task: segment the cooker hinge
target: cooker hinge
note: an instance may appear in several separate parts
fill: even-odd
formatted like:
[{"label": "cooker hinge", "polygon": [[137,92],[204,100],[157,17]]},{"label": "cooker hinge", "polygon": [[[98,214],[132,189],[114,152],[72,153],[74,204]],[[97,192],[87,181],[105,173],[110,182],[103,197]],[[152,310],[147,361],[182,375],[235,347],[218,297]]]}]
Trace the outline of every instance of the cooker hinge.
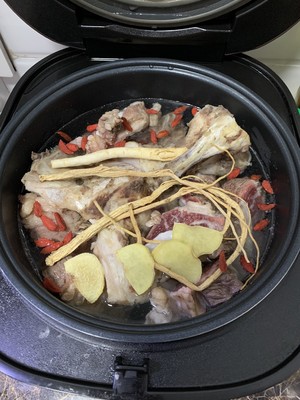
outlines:
[{"label": "cooker hinge", "polygon": [[149,399],[150,397],[146,395],[146,393],[148,382],[148,360],[144,358],[142,365],[128,365],[123,363],[122,357],[117,357],[115,361],[114,369],[113,392],[113,400],[130,400]]}]

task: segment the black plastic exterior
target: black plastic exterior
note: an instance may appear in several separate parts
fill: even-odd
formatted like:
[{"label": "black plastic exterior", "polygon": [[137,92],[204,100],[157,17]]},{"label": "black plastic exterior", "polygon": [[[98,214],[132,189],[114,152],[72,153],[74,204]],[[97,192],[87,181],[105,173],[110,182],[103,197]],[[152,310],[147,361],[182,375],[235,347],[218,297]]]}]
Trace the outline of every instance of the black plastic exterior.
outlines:
[{"label": "black plastic exterior", "polygon": [[[8,181],[20,182],[32,151],[38,150],[49,137],[49,132],[54,132],[70,120],[102,104],[106,104],[126,98],[137,98],[141,96],[176,99],[192,104],[209,104],[221,103],[239,117],[239,121],[250,134],[261,159],[266,161],[266,172],[274,182],[279,184],[277,201],[285,204],[289,217],[294,207],[298,207],[297,202],[298,177],[294,170],[293,162],[298,162],[297,155],[291,154],[296,150],[288,141],[287,128],[269,111],[268,106],[248,90],[229,78],[199,65],[189,64],[175,61],[145,59],[116,62],[93,66],[79,71],[69,76],[26,104],[7,126],[1,137],[1,162],[0,197],[2,212],[1,230],[3,234],[1,238],[1,246],[9,275],[13,270],[15,265],[21,264],[24,275],[19,273],[10,276],[16,280],[14,284],[17,288],[19,279],[24,282],[20,285],[21,292],[26,281],[27,288],[25,297],[44,314],[49,315],[58,323],[65,312],[70,316],[70,328],[80,332],[88,327],[86,334],[119,341],[120,339],[133,342],[172,341],[179,336],[183,338],[197,335],[199,331],[206,332],[237,318],[253,305],[262,300],[269,290],[269,286],[264,284],[264,280],[272,281],[268,273],[259,278],[257,285],[257,296],[252,296],[251,291],[241,297],[246,300],[236,306],[231,306],[217,318],[202,317],[200,327],[197,322],[182,322],[177,326],[171,328],[168,323],[161,328],[154,326],[149,329],[145,327],[125,326],[103,321],[100,332],[97,321],[82,314],[78,320],[78,315],[50,297],[43,290],[35,294],[37,282],[32,281],[32,266],[22,250],[13,248],[12,244],[18,241],[14,216],[17,205],[12,202],[17,193],[17,187],[8,188]],[[281,198],[281,194],[287,190],[283,187],[288,183],[281,180],[282,174],[290,178],[289,185],[295,189],[288,197]],[[289,228],[281,226],[288,247],[288,239],[293,232],[292,227],[296,222],[294,218],[289,221]],[[275,280],[284,275],[290,266],[285,255],[285,268],[281,267],[274,276]],[[286,249],[283,245],[274,252],[281,251],[276,255],[271,255],[277,260],[273,267],[280,262]],[[263,132],[268,132],[268,141],[272,140],[272,144],[266,142]],[[280,171],[280,175],[274,175],[274,168]],[[281,215],[282,223],[288,217]],[[37,303],[36,294],[42,300]],[[47,124],[43,123],[47,115]],[[31,132],[38,132],[34,137]],[[101,90],[101,98],[97,95]],[[261,153],[263,147],[266,151]]]},{"label": "black plastic exterior", "polygon": [[[33,68],[20,81],[9,100],[0,118],[0,130],[8,131],[22,114],[26,120],[25,109],[30,113],[30,105],[37,97],[44,103],[52,88],[63,88],[62,80],[66,79],[66,92],[72,73],[80,76],[86,68],[96,68],[103,63],[93,62],[92,57],[106,57],[119,58],[156,56],[161,53],[166,57],[203,62],[199,69],[207,67],[227,77],[219,83],[228,84],[233,89],[225,92],[230,97],[241,83],[241,109],[236,98],[233,103],[237,115],[241,112],[245,90],[249,89],[256,96],[257,118],[264,119],[263,114],[267,113],[273,127],[283,133],[288,150],[271,149],[264,154],[268,172],[285,194],[289,192],[288,183],[295,183],[295,190],[279,214],[277,224],[281,227],[275,243],[286,248],[286,253],[282,260],[282,267],[268,273],[235,304],[235,312],[230,304],[216,315],[217,323],[204,318],[204,327],[196,321],[179,326],[160,328],[154,327],[152,334],[132,328],[117,330],[97,331],[92,320],[81,321],[75,312],[71,325],[69,311],[59,306],[43,289],[27,268],[16,234],[1,235],[2,264],[6,277],[13,283],[14,288],[0,276],[0,306],[5,316],[5,323],[0,331],[0,367],[2,371],[16,378],[27,382],[95,397],[117,400],[140,398],[158,400],[194,399],[223,400],[257,392],[286,378],[300,366],[300,330],[299,315],[300,294],[298,287],[300,276],[300,260],[296,248],[299,241],[299,213],[294,203],[299,201],[299,172],[293,172],[293,162],[299,169],[298,148],[295,138],[299,140],[299,119],[293,99],[282,82],[269,70],[254,60],[243,56],[226,57],[226,55],[252,49],[273,39],[300,19],[300,3],[290,0],[250,1],[242,8],[214,20],[183,28],[159,29],[125,26],[86,12],[67,0],[25,0],[21,3],[15,0],[5,0],[30,26],[51,39],[84,52],[68,49],[49,57]],[[21,174],[24,158],[14,153],[14,145],[7,134],[0,138],[1,152],[10,152],[12,160],[18,159],[18,168],[14,162],[0,162],[6,176],[1,182],[2,224],[8,232],[16,232],[9,204],[15,205],[15,198],[18,188],[17,183],[12,189],[6,174],[14,177]],[[116,379],[118,371],[123,371],[125,376],[129,369],[142,381],[135,393],[134,379],[119,388]],[[32,138],[24,137],[18,141],[25,153],[35,143],[46,139],[46,133],[38,133]],[[10,268],[16,255],[19,260],[19,271]],[[268,148],[266,139],[258,139],[257,146]],[[281,154],[283,160],[270,161],[277,152]],[[291,222],[291,233],[283,225],[283,220]],[[5,248],[8,242],[15,243],[9,253]],[[170,74],[174,67],[176,63],[170,62]],[[287,209],[289,205],[293,211],[291,216]],[[267,264],[272,270],[272,262],[267,260]],[[49,126],[53,123],[50,115]]]},{"label": "black plastic exterior", "polygon": [[287,30],[300,19],[300,2],[292,0],[262,0],[255,0],[248,2],[242,7],[218,18],[184,27],[150,28],[130,26],[112,21],[90,13],[67,0],[25,0],[21,3],[17,0],[5,0],[8,5],[29,25],[50,39],[74,48],[84,49],[90,57],[112,58],[146,57],[155,57],[162,52],[165,57],[194,61],[220,61],[223,56],[253,49],[262,45],[275,38]]},{"label": "black plastic exterior", "polygon": [[148,359],[144,359],[143,363],[140,365],[132,365],[124,363],[122,357],[118,356],[115,361],[114,368],[113,390],[114,396],[118,396],[130,399],[131,398],[145,398],[148,384]]},{"label": "black plastic exterior", "polygon": [[[222,73],[236,80],[252,90],[269,104],[270,108],[275,110],[290,128],[292,133],[300,144],[300,118],[295,105],[295,101],[282,80],[271,70],[263,64],[252,58],[241,54],[236,56],[225,57],[221,62],[207,62],[201,64],[206,66]],[[84,51],[79,51],[68,48],[57,52],[45,58],[31,68],[18,82],[7,102],[0,116],[0,132],[10,120],[16,111],[43,90],[74,72],[102,62],[91,60]]]},{"label": "black plastic exterior", "polygon": [[[300,294],[297,288],[300,270],[299,258],[295,258],[295,249],[299,240],[299,216],[292,201],[293,215],[284,211],[277,221],[283,231],[277,239],[278,244],[289,247],[282,262],[282,266],[269,274],[253,288],[243,294],[244,298],[236,302],[236,315],[230,305],[214,316],[220,321],[206,329],[196,323],[184,324],[186,328],[178,327],[154,328],[155,341],[143,333],[143,338],[131,340],[133,328],[103,335],[93,327],[90,320],[80,333],[75,317],[73,327],[69,326],[68,312],[62,307],[58,310],[45,291],[35,288],[39,283],[26,269],[24,258],[20,265],[20,271],[8,268],[12,261],[11,257],[3,247],[2,261],[8,264],[3,268],[6,275],[26,299],[25,303],[10,288],[5,281],[1,279],[1,307],[8,317],[1,333],[1,369],[15,377],[56,388],[72,389],[77,392],[105,399],[114,398],[113,389],[114,368],[117,357],[122,357],[126,366],[143,366],[144,358],[148,360],[148,383],[144,398],[161,399],[203,398],[208,399],[227,399],[260,390],[285,378],[299,367],[299,319],[294,317],[295,305],[299,303]],[[2,128],[6,127],[0,140],[2,156],[6,153],[6,161],[1,160],[2,177],[1,182],[1,202],[8,212],[4,217],[7,234],[16,230],[10,215],[9,202],[14,206],[14,193],[18,188],[6,184],[14,174],[21,174],[25,159],[16,153],[16,138],[7,133],[13,126],[17,127],[24,110],[30,111],[32,103],[45,102],[51,90],[58,96],[57,87],[65,87],[67,93],[72,78],[71,69],[77,78],[91,72],[114,69],[114,63],[93,63],[82,53],[68,50],[52,56],[24,78],[13,94],[10,109],[6,108],[1,121]],[[296,135],[299,128],[295,105],[281,81],[263,66],[251,59],[242,56],[232,58],[220,63],[214,63],[209,67],[214,71],[208,80],[220,73],[226,73],[220,80],[220,86],[229,84],[232,88],[222,99],[245,122],[249,116],[242,117],[243,99],[244,95],[261,107],[252,123],[260,125],[262,113],[267,113],[273,124],[282,131],[285,145],[290,142],[289,136]],[[290,156],[269,164],[269,152],[264,154],[271,178],[281,187],[279,197],[283,205],[288,190],[284,188],[287,177],[295,188],[292,194],[295,203],[299,195],[297,177],[284,172],[293,170],[293,163],[297,163],[297,144],[293,139]],[[173,74],[174,68],[183,68],[183,78],[187,69],[191,75],[195,70],[204,71],[207,66],[195,65],[192,69],[183,63],[159,60],[137,60],[122,63],[137,76],[140,65],[144,66],[146,72],[157,66],[158,75]],[[42,128],[33,136],[20,137],[23,155],[33,146],[46,139]],[[191,94],[195,99],[208,100],[203,96],[216,96],[211,88],[211,93],[201,90]],[[270,105],[259,98],[253,99],[253,88],[270,101]],[[240,91],[240,106],[238,98],[231,98],[236,90]],[[228,71],[244,81],[231,80]],[[18,246],[11,251],[22,257],[21,250]],[[258,146],[263,148],[265,139],[260,140],[258,134]],[[55,122],[49,113],[48,128]],[[24,279],[25,290],[16,282]],[[289,223],[290,233],[284,227],[283,221]],[[15,244],[19,242],[16,236],[10,239]],[[231,320],[227,319],[226,311],[231,312]],[[252,94],[247,97],[245,91],[247,87]],[[1,236],[3,246],[8,240]],[[271,139],[274,133],[267,131]],[[16,171],[15,157],[19,166]],[[42,114],[43,122],[47,114]],[[288,245],[292,235],[293,241]]]},{"label": "black plastic exterior", "polygon": [[[300,362],[299,336],[300,332],[299,312],[300,294],[298,288],[300,275],[298,258],[288,276],[264,302],[239,320],[229,325],[227,329],[218,331],[199,342],[192,340],[167,345],[163,343],[145,351],[136,346],[124,348],[104,345],[95,346],[71,337],[38,318],[24,304],[13,289],[0,277],[1,298],[0,303],[4,315],[10,316],[1,330],[1,346],[0,369],[4,373],[24,382],[97,398],[115,400],[123,400],[114,396],[113,386],[115,361],[121,356],[125,364],[141,366],[147,357],[148,375],[148,382],[143,400],[180,400],[184,399],[227,400],[259,392],[289,377],[299,368]],[[297,316],[287,311],[292,310]],[[129,400],[138,399],[131,396]]]}]

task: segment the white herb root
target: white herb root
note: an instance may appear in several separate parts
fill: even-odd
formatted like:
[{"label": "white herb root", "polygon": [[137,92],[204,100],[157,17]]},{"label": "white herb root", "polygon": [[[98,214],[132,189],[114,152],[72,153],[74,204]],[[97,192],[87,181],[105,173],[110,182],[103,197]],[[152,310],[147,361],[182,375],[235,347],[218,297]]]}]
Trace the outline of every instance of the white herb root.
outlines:
[{"label": "white herb root", "polygon": [[109,159],[122,158],[131,158],[152,160],[156,161],[167,162],[171,161],[175,159],[187,151],[187,147],[175,148],[153,148],[137,147],[133,148],[129,147],[116,147],[113,148],[102,150],[80,156],[68,157],[60,159],[52,160],[51,163],[52,168],[63,168],[70,167],[85,166],[102,162]]},{"label": "white herb root", "polygon": [[[101,165],[92,168],[76,169],[59,173],[40,176],[40,181],[68,179],[87,176],[115,177],[128,176],[167,178],[151,195],[122,206],[107,215],[99,208],[102,217],[88,228],[80,233],[67,244],[54,252],[46,259],[46,265],[52,265],[73,252],[82,243],[90,239],[101,230],[111,224],[116,225],[125,218],[130,218],[135,232],[126,232],[137,238],[138,244],[148,240],[142,237],[135,219],[134,215],[170,202],[188,193],[201,194],[207,198],[225,218],[223,234],[230,228],[237,244],[235,249],[226,261],[229,266],[241,253],[248,259],[244,246],[247,238],[250,237],[256,247],[257,253],[255,270],[256,272],[259,264],[259,248],[251,232],[251,220],[248,224],[239,203],[239,197],[215,185],[217,182],[225,178],[234,168],[234,159],[228,151],[224,150],[233,161],[231,170],[225,175],[210,184],[199,181],[198,176],[186,176],[179,178],[170,168],[147,172],[131,170],[125,170],[115,167],[108,167]],[[84,163],[77,163],[76,165],[87,165],[110,158],[124,157],[133,158],[142,158],[163,161],[168,161],[187,150],[183,148],[156,149],[149,148],[114,148],[82,156],[58,160],[53,160],[53,163],[63,162],[63,165],[55,166],[54,168],[75,166],[70,164],[74,160],[83,159]],[[219,268],[208,278],[198,286],[188,281],[183,277],[156,263],[155,268],[167,274],[195,291],[202,291],[211,285],[222,273]],[[179,186],[177,192],[163,200],[157,200],[160,195],[173,186]],[[239,223],[239,234],[231,218],[236,219]],[[92,157],[96,154],[97,161]]]}]

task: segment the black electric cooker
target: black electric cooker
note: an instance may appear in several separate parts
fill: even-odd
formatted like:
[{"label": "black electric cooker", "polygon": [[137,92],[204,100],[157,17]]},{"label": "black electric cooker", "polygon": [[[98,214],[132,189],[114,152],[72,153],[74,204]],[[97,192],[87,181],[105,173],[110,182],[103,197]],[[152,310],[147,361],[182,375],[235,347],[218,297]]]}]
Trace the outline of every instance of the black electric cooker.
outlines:
[{"label": "black electric cooker", "polygon": [[[11,284],[8,273],[0,278],[1,327],[0,331],[1,371],[25,382],[105,399],[228,399],[258,392],[286,378],[300,367],[300,319],[293,317],[300,312],[300,258],[299,253],[287,274],[265,298],[242,315],[218,328],[198,336],[194,334],[181,339],[179,334],[165,343],[158,333],[156,341],[123,341],[85,335],[62,323],[63,315],[57,323],[28,305]],[[293,1],[268,0],[262,1],[201,1],[167,0],[163,2],[143,0],[98,1],[94,0],[61,0],[27,1],[5,0],[28,24],[48,37],[70,47],[46,58],[34,66],[21,78],[7,102],[0,119],[1,132],[30,100],[72,75],[96,65],[111,63],[115,59],[159,57],[192,62],[228,76],[259,97],[279,116],[299,143],[300,123],[296,105],[286,86],[273,72],[257,61],[240,53],[265,43],[283,32],[300,19],[300,3]],[[29,303],[34,304],[35,298],[29,294]],[[300,244],[299,235],[294,238]],[[288,313],[292,309],[298,312]]]}]

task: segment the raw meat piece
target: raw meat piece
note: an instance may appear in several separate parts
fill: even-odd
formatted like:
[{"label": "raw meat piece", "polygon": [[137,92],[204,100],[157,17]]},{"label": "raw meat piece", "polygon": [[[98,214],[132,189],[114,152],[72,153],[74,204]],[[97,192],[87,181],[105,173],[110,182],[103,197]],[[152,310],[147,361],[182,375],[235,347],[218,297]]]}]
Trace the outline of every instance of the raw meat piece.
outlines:
[{"label": "raw meat piece", "polygon": [[[75,233],[86,227],[86,221],[81,218],[80,214],[66,209],[58,209],[50,205],[42,198],[33,193],[28,193],[19,197],[21,205],[20,214],[25,228],[30,231],[30,235],[34,241],[35,240],[42,237],[58,241],[62,241],[68,231]],[[33,212],[33,205],[36,200],[41,204],[44,215],[54,220],[53,212],[59,212],[67,226],[66,231],[51,231],[46,228],[39,217],[35,216]]]},{"label": "raw meat piece", "polygon": [[157,324],[173,322],[194,317],[203,314],[206,310],[195,298],[192,290],[184,286],[180,286],[177,290],[171,291],[159,286],[154,288],[151,293],[150,300],[153,307],[146,317],[146,324]]},{"label": "raw meat piece", "polygon": [[54,172],[50,165],[52,159],[58,157],[58,153],[55,149],[53,152],[45,152],[40,157],[36,157],[32,164],[31,170],[24,175],[22,181],[27,191],[32,192],[43,198],[51,207],[57,210],[66,209],[77,212],[86,220],[99,217],[99,212],[94,204],[94,200],[98,202],[102,208],[111,211],[120,205],[149,194],[155,185],[159,185],[159,181],[155,181],[152,179],[147,180],[143,178],[126,177],[114,178],[103,178],[93,177],[82,180],[72,180],[50,181],[41,182],[39,178],[39,174],[50,173]]},{"label": "raw meat piece", "polygon": [[[211,157],[199,163],[192,167],[192,171],[188,171],[187,175],[188,174],[198,175],[201,174],[207,175],[222,176],[228,173],[232,166],[232,160],[225,154],[218,154]],[[240,169],[241,173],[250,165],[251,159],[251,155],[249,151],[239,152],[232,155],[235,161],[235,167]]]},{"label": "raw meat piece", "polygon": [[203,297],[206,304],[210,308],[225,302],[231,298],[242,289],[243,284],[238,278],[236,272],[232,270],[227,270],[229,271],[224,272],[221,276],[206,289],[196,295]]},{"label": "raw meat piece", "polygon": [[[152,310],[146,315],[146,324],[157,324],[173,322],[190,318],[204,314],[208,309],[223,303],[231,298],[241,290],[243,283],[237,278],[237,274],[233,270],[229,270],[224,273],[208,288],[201,292],[195,292],[184,286],[177,287],[175,290],[169,290],[160,286],[158,286],[152,289],[150,297],[150,301],[152,305]],[[213,273],[214,269],[209,273]]]},{"label": "raw meat piece", "polygon": [[237,178],[225,182],[222,187],[226,190],[230,192],[235,194],[241,198],[247,203],[251,213],[253,219],[256,220],[262,213],[258,210],[257,204],[264,202],[264,193],[261,186],[260,182],[251,179],[247,177]]},{"label": "raw meat piece", "polygon": [[117,109],[113,109],[113,110],[105,112],[100,118],[99,117],[97,131],[101,134],[105,134],[108,132],[115,132],[120,126],[122,122],[122,120],[119,114],[121,110]]},{"label": "raw meat piece", "polygon": [[[137,101],[132,103],[121,112],[121,116],[126,119],[129,123],[132,129],[132,131],[127,132],[127,136],[131,135],[136,132],[139,132],[143,130],[149,126],[149,115],[147,114],[144,102],[140,101]],[[119,135],[118,139],[120,140],[121,138]]]},{"label": "raw meat piece", "polygon": [[49,267],[43,271],[44,278],[49,278],[53,283],[60,291],[60,296],[62,300],[74,305],[81,305],[84,301],[83,297],[76,288],[73,282],[72,276],[66,273],[64,265],[64,261],[68,258],[66,258],[57,263],[53,266]]},{"label": "raw meat piece", "polygon": [[215,107],[208,104],[196,114],[189,124],[189,129],[186,137],[185,144],[189,150],[175,160],[168,164],[168,168],[172,169],[180,177],[184,172],[197,163],[210,157],[224,152],[224,150],[228,150],[232,153],[245,152],[249,151],[250,141],[249,135],[238,125],[230,112],[222,106]]},{"label": "raw meat piece", "polygon": [[172,230],[173,226],[175,222],[180,223],[185,223],[189,225],[199,225],[207,227],[221,231],[224,225],[225,219],[223,216],[212,211],[210,207],[206,207],[192,202],[188,202],[186,206],[180,207],[176,207],[171,210],[165,212],[161,214],[160,219],[160,223],[153,225],[147,236],[148,239],[153,239],[161,233],[167,231]]}]

